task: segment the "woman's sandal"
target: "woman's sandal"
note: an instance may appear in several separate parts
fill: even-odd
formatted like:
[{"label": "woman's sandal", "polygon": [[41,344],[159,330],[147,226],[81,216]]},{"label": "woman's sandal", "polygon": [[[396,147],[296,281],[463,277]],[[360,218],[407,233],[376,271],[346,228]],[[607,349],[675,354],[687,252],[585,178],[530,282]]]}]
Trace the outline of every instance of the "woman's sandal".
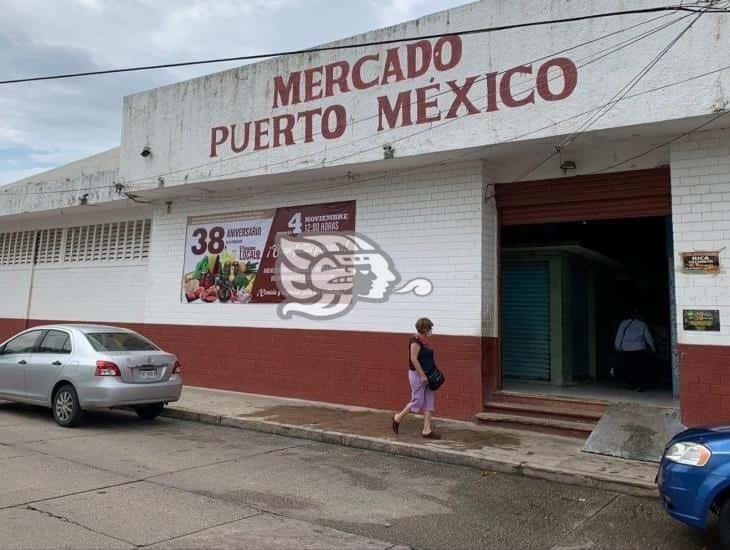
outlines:
[{"label": "woman's sandal", "polygon": [[397,435],[399,432],[399,427],[400,423],[395,420],[395,417],[393,417],[392,422],[392,426],[393,432]]},{"label": "woman's sandal", "polygon": [[437,434],[434,432],[432,431],[427,434],[423,434],[422,432],[422,437],[428,439],[438,440],[442,438]]}]

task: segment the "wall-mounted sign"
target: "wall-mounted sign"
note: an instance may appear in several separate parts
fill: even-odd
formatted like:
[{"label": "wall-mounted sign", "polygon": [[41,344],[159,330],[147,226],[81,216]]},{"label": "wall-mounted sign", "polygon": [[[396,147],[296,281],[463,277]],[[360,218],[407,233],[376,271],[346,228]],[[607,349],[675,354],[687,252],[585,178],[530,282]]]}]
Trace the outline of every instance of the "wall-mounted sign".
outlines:
[{"label": "wall-mounted sign", "polygon": [[719,310],[683,310],[683,320],[684,330],[689,331],[720,331],[720,319]]},{"label": "wall-mounted sign", "polygon": [[319,233],[355,231],[356,201],[342,202],[280,208],[268,210],[190,218],[187,227],[181,298],[182,303],[222,303],[233,304],[281,302],[285,299],[273,278],[277,255],[276,236],[281,233],[294,235],[313,232]]},{"label": "wall-mounted sign", "polygon": [[720,265],[719,252],[687,252],[681,254],[682,258],[682,270],[686,273],[718,273],[720,270]]},{"label": "wall-mounted sign", "polygon": [[[564,100],[572,95],[578,85],[578,67],[572,59],[558,56],[543,60],[540,65],[526,64],[495,72],[484,70],[477,74],[466,74],[471,59],[464,60],[464,45],[460,35],[449,35],[434,40],[423,40],[397,45],[384,51],[373,50],[359,57],[351,54],[327,64],[300,68],[287,65],[284,74],[272,74],[259,100],[246,98],[244,113],[252,113],[251,105],[262,106],[259,116],[249,120],[233,119],[226,125],[210,127],[209,157],[229,156],[326,140],[337,140],[352,134],[354,121],[377,120],[377,132],[422,125],[433,126],[435,122],[475,115],[492,115],[498,111]],[[358,117],[352,110],[352,104],[369,106],[370,114]],[[528,95],[519,92],[529,77],[531,82]],[[348,95],[366,95],[360,99],[347,101]],[[212,120],[221,121],[221,115],[216,115]]]}]

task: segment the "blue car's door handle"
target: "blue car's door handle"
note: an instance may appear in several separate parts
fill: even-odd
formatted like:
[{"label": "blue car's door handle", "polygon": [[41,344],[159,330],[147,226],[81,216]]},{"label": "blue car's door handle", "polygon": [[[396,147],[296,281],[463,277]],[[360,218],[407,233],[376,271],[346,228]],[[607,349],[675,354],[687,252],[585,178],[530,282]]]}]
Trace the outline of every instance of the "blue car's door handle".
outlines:
[{"label": "blue car's door handle", "polygon": [[52,362],[52,365],[55,366],[61,366],[62,364],[61,362],[57,360],[57,361]]},{"label": "blue car's door handle", "polygon": [[28,363],[24,360],[19,360],[17,364],[21,365],[25,365]]}]

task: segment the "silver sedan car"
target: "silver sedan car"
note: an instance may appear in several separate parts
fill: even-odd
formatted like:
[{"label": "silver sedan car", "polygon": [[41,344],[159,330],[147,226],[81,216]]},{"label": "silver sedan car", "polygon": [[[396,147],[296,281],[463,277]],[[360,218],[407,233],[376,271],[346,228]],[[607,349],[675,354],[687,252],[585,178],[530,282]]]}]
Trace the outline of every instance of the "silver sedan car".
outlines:
[{"label": "silver sedan car", "polygon": [[164,405],[179,400],[182,387],[182,372],[180,364],[174,355],[163,351],[140,334],[122,328],[76,324],[65,324],[33,327],[14,336],[0,345],[0,399],[52,407],[54,418],[59,425],[69,427],[79,425],[83,410],[122,407],[132,407],[143,419],[154,419],[162,412]]}]

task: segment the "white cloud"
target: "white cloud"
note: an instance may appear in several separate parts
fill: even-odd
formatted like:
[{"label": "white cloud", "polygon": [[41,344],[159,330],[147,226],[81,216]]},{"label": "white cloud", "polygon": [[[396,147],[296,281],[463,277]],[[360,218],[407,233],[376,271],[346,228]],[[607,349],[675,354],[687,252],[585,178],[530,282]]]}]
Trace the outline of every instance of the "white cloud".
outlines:
[{"label": "white cloud", "polygon": [[[0,74],[7,78],[85,71],[106,68],[232,56],[305,47],[341,38],[457,5],[462,0],[390,0],[357,2],[336,0],[128,0],[121,2],[114,0],[0,0]],[[122,100],[124,95],[231,67],[236,64],[222,64],[5,86],[0,86],[0,184],[119,145]]]}]

